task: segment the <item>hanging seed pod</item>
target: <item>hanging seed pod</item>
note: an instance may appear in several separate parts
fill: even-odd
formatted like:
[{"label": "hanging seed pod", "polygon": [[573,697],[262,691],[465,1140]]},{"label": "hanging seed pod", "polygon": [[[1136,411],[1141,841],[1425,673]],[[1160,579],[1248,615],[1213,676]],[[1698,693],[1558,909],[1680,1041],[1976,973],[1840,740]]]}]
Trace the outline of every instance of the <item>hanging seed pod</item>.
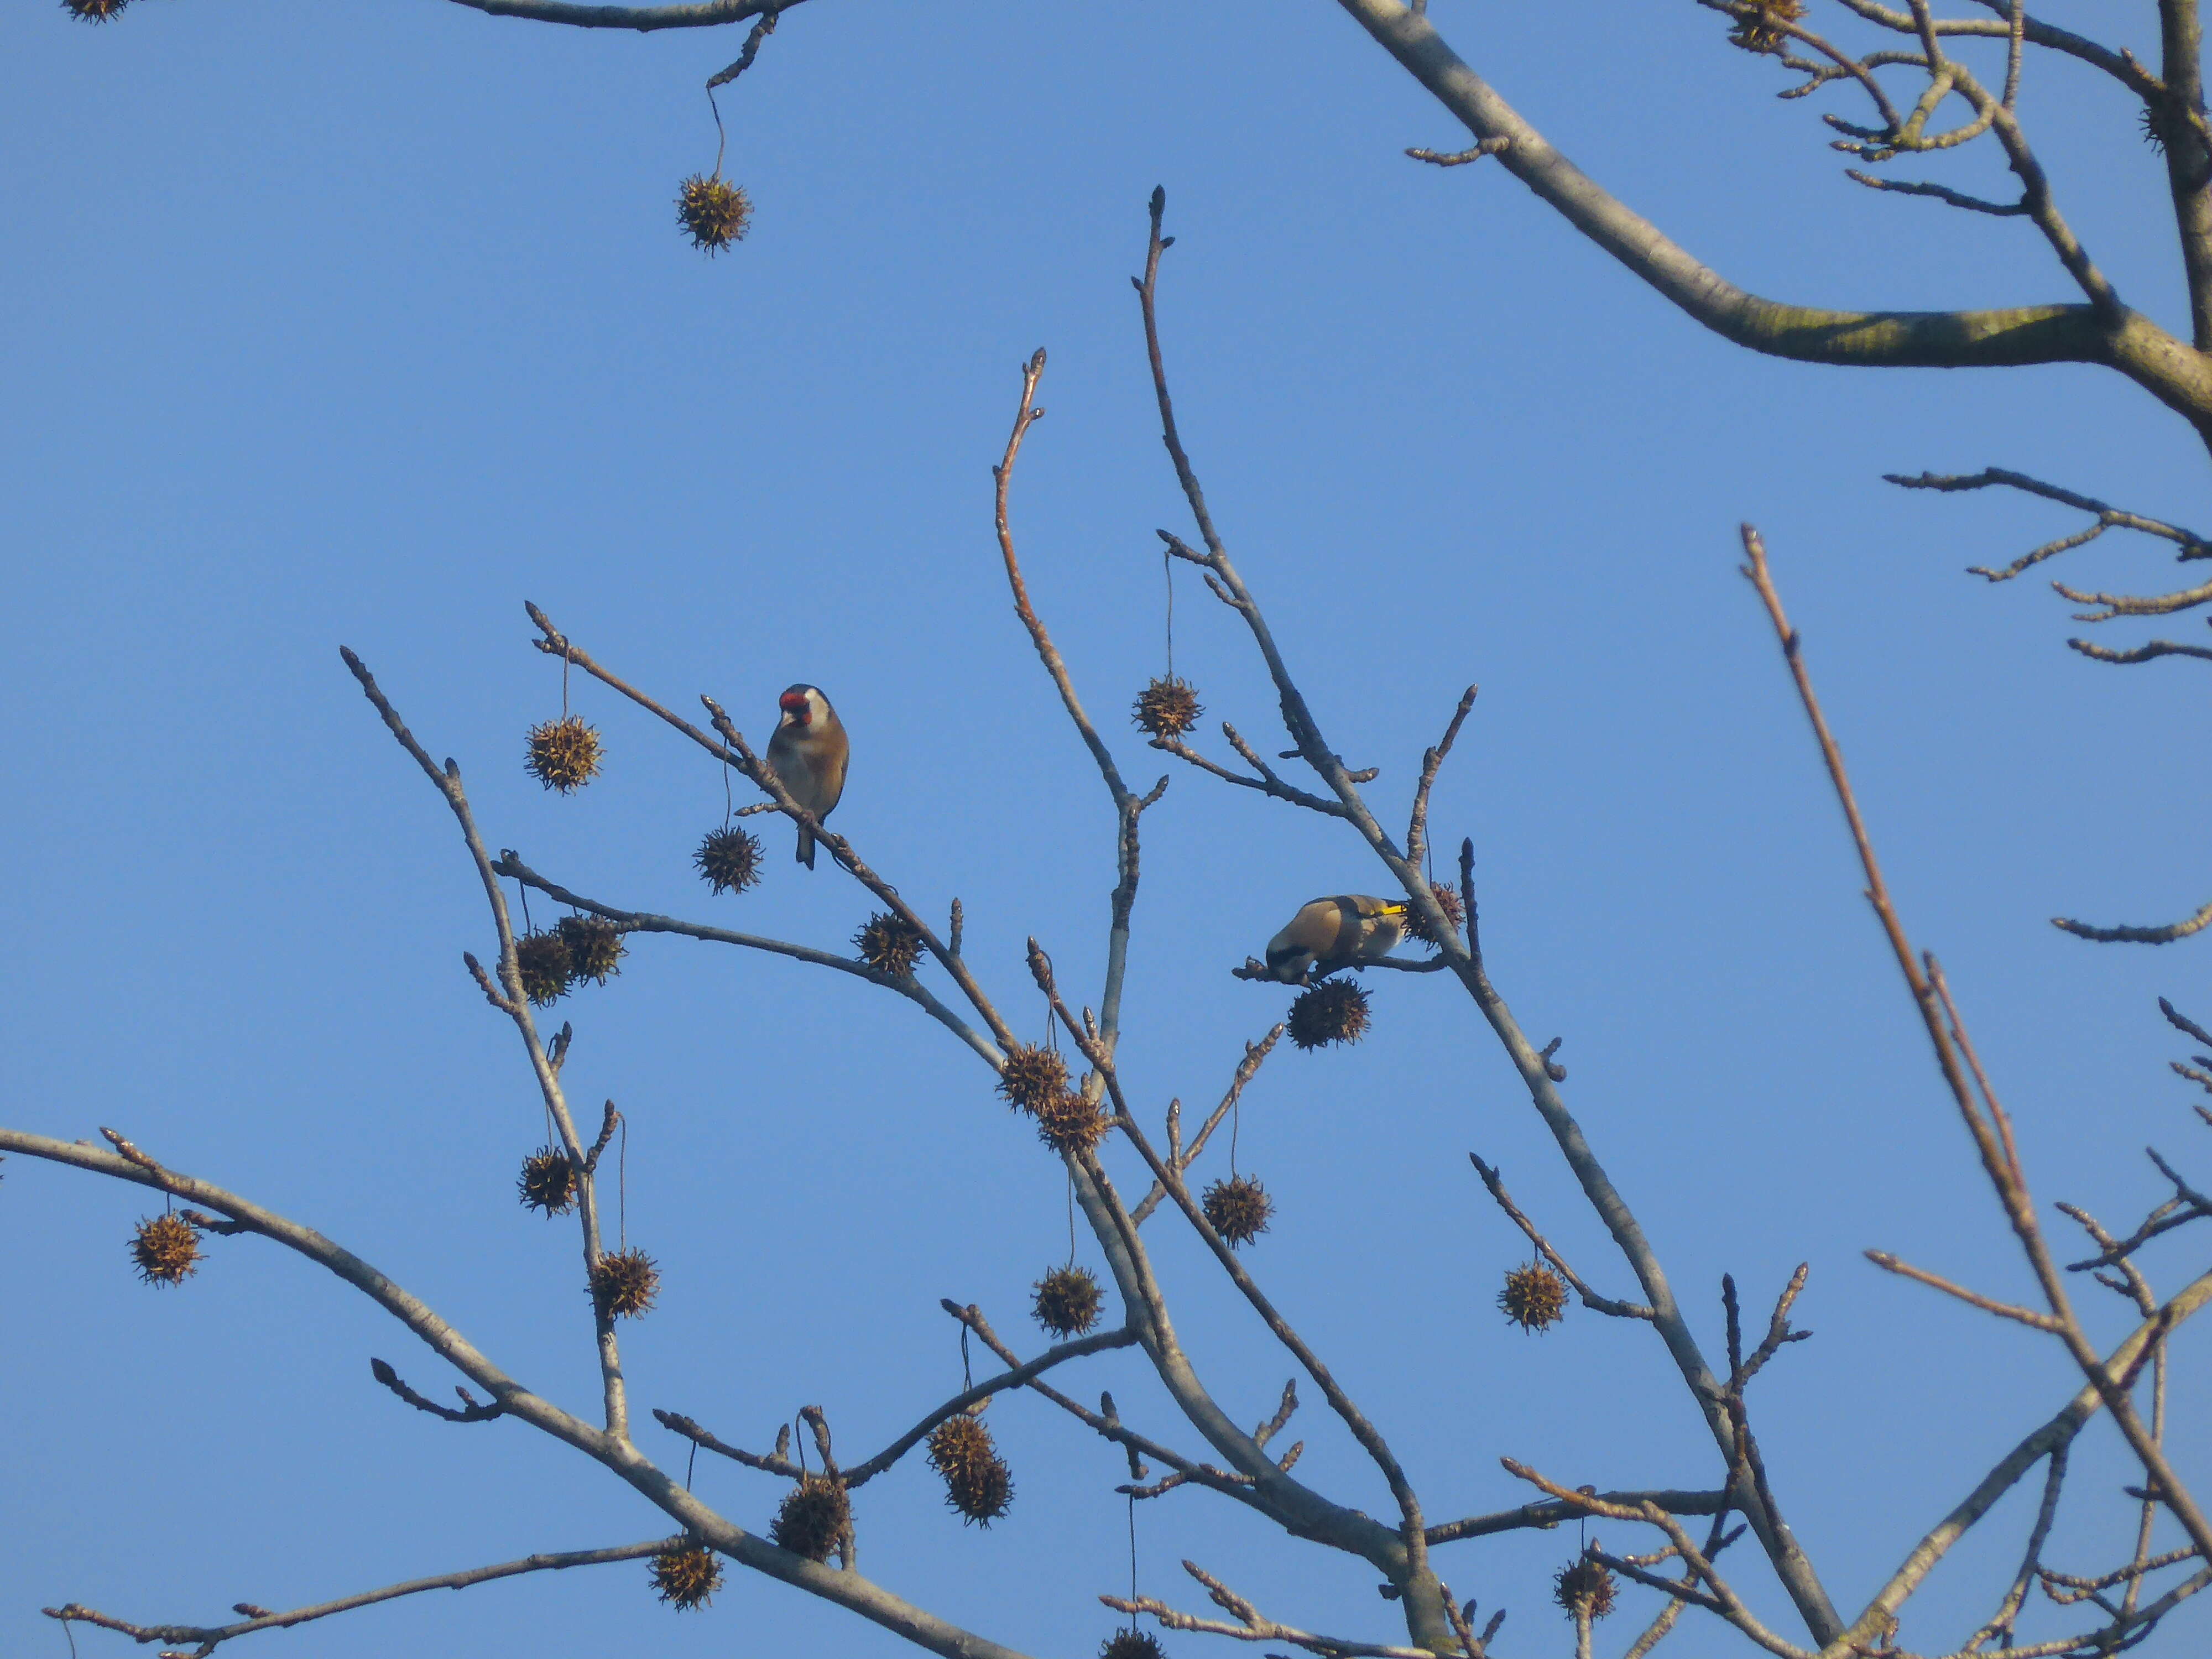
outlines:
[{"label": "hanging seed pod", "polygon": [[[1448,884],[1430,885],[1430,892],[1455,933],[1461,932],[1464,924],[1464,908],[1459,890]],[[1432,945],[1439,943],[1419,913],[1409,908],[1404,923],[1406,938]]]},{"label": "hanging seed pod", "polygon": [[571,715],[539,724],[530,730],[525,769],[545,787],[568,794],[586,784],[598,772],[601,760],[601,744],[598,732],[580,716]]},{"label": "hanging seed pod", "polygon": [[1267,1231],[1274,1206],[1260,1182],[1250,1176],[1235,1176],[1212,1183],[1202,1194],[1200,1207],[1209,1224],[1231,1247],[1241,1247],[1253,1242],[1260,1233]]},{"label": "hanging seed pod", "polygon": [[996,1449],[988,1427],[976,1417],[961,1413],[942,1422],[928,1437],[927,1459],[946,1483],[948,1505],[963,1516],[963,1522],[986,1525],[1007,1513],[1013,1493],[1010,1471]]},{"label": "hanging seed pod", "polygon": [[1069,1075],[1065,1060],[1057,1049],[1016,1044],[1009,1049],[1000,1074],[999,1091],[1016,1108],[1034,1113],[1066,1091]]},{"label": "hanging seed pod", "polygon": [[705,1606],[722,1584],[723,1571],[719,1557],[703,1545],[686,1545],[662,1552],[651,1559],[650,1580],[659,1599],[680,1612]]},{"label": "hanging seed pod", "polygon": [[849,1498],[842,1482],[823,1474],[804,1474],[798,1483],[786,1494],[770,1526],[770,1538],[780,1547],[818,1563],[825,1561],[843,1534],[850,1518]]},{"label": "hanging seed pod", "polygon": [[1058,1153],[1080,1153],[1095,1146],[1111,1126],[1111,1115],[1075,1091],[1064,1091],[1038,1107],[1036,1115],[1040,1139]]},{"label": "hanging seed pod", "polygon": [[1601,1563],[1584,1555],[1559,1571],[1554,1578],[1554,1599],[1571,1618],[1586,1616],[1594,1620],[1605,1618],[1615,1608],[1616,1586],[1613,1573]]},{"label": "hanging seed pod", "polygon": [[1569,1287],[1562,1277],[1542,1261],[1532,1261],[1509,1272],[1497,1302],[1510,1320],[1528,1331],[1541,1332],[1561,1320],[1567,1304]]},{"label": "hanging seed pod", "polygon": [[695,863],[714,893],[741,893],[758,882],[763,848],[758,837],[734,824],[713,831],[704,837],[695,855]]},{"label": "hanging seed pod", "polygon": [[1204,711],[1191,684],[1173,676],[1154,678],[1133,702],[1133,722],[1153,737],[1175,738],[1194,727]]},{"label": "hanging seed pod", "polygon": [[690,235],[696,246],[712,256],[744,236],[753,209],[746,191],[716,176],[712,178],[694,174],[683,182],[678,200],[680,228]]},{"label": "hanging seed pod", "polygon": [[1350,979],[1330,978],[1310,986],[1294,1000],[1287,1018],[1288,1032],[1295,1046],[1310,1052],[1331,1043],[1349,1044],[1359,1041],[1370,1024],[1368,992]]},{"label": "hanging seed pod", "polygon": [[853,935],[853,942],[864,961],[881,972],[901,978],[909,975],[926,948],[921,931],[902,917],[891,913],[873,913],[868,922]]},{"label": "hanging seed pod", "polygon": [[94,24],[106,22],[118,15],[130,0],[64,0],[64,9],[78,20]]},{"label": "hanging seed pod", "polygon": [[603,1255],[592,1272],[592,1290],[598,1304],[611,1317],[638,1317],[653,1307],[659,1285],[659,1277],[654,1260],[638,1249]]},{"label": "hanging seed pod", "polygon": [[1117,1631],[1103,1644],[1097,1659],[1164,1659],[1162,1645],[1152,1633],[1131,1628],[1125,1628]]},{"label": "hanging seed pod", "polygon": [[1044,1330],[1056,1338],[1079,1337],[1089,1332],[1098,1320],[1103,1297],[1097,1279],[1085,1268],[1071,1265],[1051,1269],[1034,1285],[1033,1316]]},{"label": "hanging seed pod", "polygon": [[149,1285],[175,1285],[196,1273],[202,1255],[198,1233],[191,1223],[173,1212],[142,1219],[136,1228],[129,1250],[142,1281]]},{"label": "hanging seed pod", "polygon": [[568,1212],[576,1203],[579,1184],[576,1168],[562,1147],[549,1144],[526,1158],[517,1183],[520,1202],[526,1207],[541,1211],[550,1218]]},{"label": "hanging seed pod", "polygon": [[619,972],[618,963],[626,953],[621,931],[615,923],[603,917],[587,915],[563,917],[558,924],[559,935],[565,943],[570,956],[572,983],[589,980],[603,985],[607,978]]},{"label": "hanging seed pod", "polygon": [[574,975],[574,963],[568,941],[557,928],[525,933],[516,940],[517,965],[523,990],[532,1002],[541,1006],[550,1006],[568,992]]},{"label": "hanging seed pod", "polygon": [[1790,37],[1783,25],[1800,20],[1808,11],[1802,0],[1748,0],[1753,9],[1747,15],[1739,14],[1736,24],[1729,37],[1731,43],[1750,52],[1775,55],[1784,51]]}]

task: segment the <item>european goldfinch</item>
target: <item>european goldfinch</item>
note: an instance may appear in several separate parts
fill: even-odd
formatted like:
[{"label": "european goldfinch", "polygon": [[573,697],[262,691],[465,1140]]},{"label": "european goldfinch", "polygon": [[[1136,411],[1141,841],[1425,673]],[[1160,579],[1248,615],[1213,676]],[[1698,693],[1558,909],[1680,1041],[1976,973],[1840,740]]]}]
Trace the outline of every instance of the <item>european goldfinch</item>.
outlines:
[{"label": "european goldfinch", "polygon": [[1406,937],[1409,909],[1407,903],[1363,895],[1340,895],[1310,900],[1269,942],[1266,953],[1268,973],[1283,982],[1296,983],[1385,956]]},{"label": "european goldfinch", "polygon": [[[779,698],[781,717],[768,744],[765,759],[797,803],[823,820],[842,798],[850,750],[847,732],[823,694],[813,685],[800,684],[787,688]],[[797,860],[811,870],[814,865],[815,836],[804,824],[798,830]]]}]

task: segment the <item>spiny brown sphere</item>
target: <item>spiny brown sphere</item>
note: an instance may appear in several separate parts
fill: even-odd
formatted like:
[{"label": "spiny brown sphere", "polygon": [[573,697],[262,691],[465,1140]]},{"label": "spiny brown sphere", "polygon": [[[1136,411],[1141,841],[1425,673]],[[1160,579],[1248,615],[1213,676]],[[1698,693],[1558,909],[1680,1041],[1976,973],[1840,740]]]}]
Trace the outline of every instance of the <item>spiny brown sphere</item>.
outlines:
[{"label": "spiny brown sphere", "polygon": [[176,1285],[196,1272],[202,1252],[197,1230],[179,1215],[167,1213],[140,1220],[129,1249],[141,1279],[149,1285]]},{"label": "spiny brown sphere", "polygon": [[1310,987],[1295,1000],[1287,1016],[1288,1032],[1295,1046],[1310,1052],[1331,1043],[1349,1044],[1359,1041],[1370,1024],[1368,992],[1352,980],[1331,977]]},{"label": "spiny brown sphere", "polygon": [[1253,1242],[1260,1233],[1267,1231],[1274,1208],[1261,1183],[1250,1176],[1236,1176],[1211,1184],[1201,1196],[1201,1211],[1216,1231],[1234,1248]]},{"label": "spiny brown sphere", "polygon": [[695,246],[712,256],[744,236],[753,208],[745,191],[720,178],[694,174],[683,182],[678,202],[680,227],[692,237]]},{"label": "spiny brown sphere", "polygon": [[1607,1616],[1614,1609],[1616,1588],[1613,1573],[1598,1561],[1583,1556],[1559,1571],[1554,1578],[1554,1600],[1571,1618],[1585,1614],[1593,1620]]},{"label": "spiny brown sphere", "polygon": [[516,940],[517,965],[524,993],[532,1003],[542,1006],[552,1004],[568,991],[574,975],[574,963],[568,942],[557,928],[525,933]]},{"label": "spiny brown sphere", "polygon": [[842,1482],[823,1474],[805,1474],[785,1496],[770,1526],[770,1537],[777,1547],[818,1563],[824,1561],[838,1542],[850,1518],[849,1498]]},{"label": "spiny brown sphere", "polygon": [[619,973],[618,961],[627,953],[618,927],[605,918],[588,915],[565,917],[558,923],[559,933],[568,947],[571,961],[571,980],[577,982],[587,979],[602,985],[609,976]]},{"label": "spiny brown sphere", "polygon": [[1170,676],[1153,678],[1133,702],[1133,720],[1140,728],[1156,737],[1177,737],[1194,726],[1204,711],[1192,686],[1179,678]]},{"label": "spiny brown sphere", "polygon": [[1039,1106],[1035,1112],[1040,1139],[1057,1152],[1082,1152],[1094,1147],[1109,1128],[1112,1120],[1100,1107],[1074,1091],[1063,1091]]},{"label": "spiny brown sphere", "polygon": [[853,942],[865,962],[879,971],[898,977],[908,976],[925,950],[922,936],[918,928],[894,913],[875,913],[853,937]]},{"label": "spiny brown sphere", "polygon": [[1737,22],[1729,37],[1730,42],[1751,52],[1774,54],[1783,52],[1790,38],[1783,26],[1804,17],[1808,8],[1799,0],[1748,0],[1747,10],[1737,14]]},{"label": "spiny brown sphere", "polygon": [[720,1559],[705,1546],[684,1546],[662,1552],[651,1559],[651,1582],[659,1599],[680,1611],[704,1606],[722,1585],[723,1571]]},{"label": "spiny brown sphere", "polygon": [[526,1207],[543,1211],[549,1217],[564,1214],[574,1207],[579,1192],[576,1169],[563,1148],[548,1144],[525,1159],[517,1183],[520,1202]]},{"label": "spiny brown sphere", "polygon": [[[1449,884],[1431,884],[1430,891],[1454,933],[1461,931],[1464,922],[1464,908],[1459,890]],[[1418,912],[1409,908],[1405,925],[1406,937],[1431,945],[1438,943]]]},{"label": "spiny brown sphere", "polygon": [[1126,1628],[1117,1631],[1102,1644],[1097,1659],[1164,1659],[1164,1650],[1157,1638],[1150,1632]]},{"label": "spiny brown sphere", "polygon": [[601,744],[598,732],[580,716],[571,715],[533,726],[530,732],[525,769],[547,788],[567,793],[583,787],[598,773],[601,758]]},{"label": "spiny brown sphere", "polygon": [[946,1482],[948,1505],[962,1515],[964,1522],[987,1525],[1009,1510],[1012,1492],[1010,1471],[994,1447],[989,1431],[979,1419],[962,1413],[949,1419],[933,1431],[928,1439],[927,1460]]},{"label": "spiny brown sphere", "polygon": [[130,0],[63,0],[65,9],[79,20],[95,24],[103,23],[118,15]]},{"label": "spiny brown sphere", "polygon": [[659,1285],[659,1277],[654,1260],[639,1249],[634,1249],[602,1255],[592,1272],[592,1293],[599,1304],[611,1317],[639,1317],[653,1305]]},{"label": "spiny brown sphere", "polygon": [[1567,1305],[1568,1286],[1562,1277],[1542,1261],[1533,1261],[1509,1272],[1498,1299],[1499,1306],[1510,1319],[1525,1330],[1540,1332],[1559,1322]]},{"label": "spiny brown sphere", "polygon": [[1034,1113],[1066,1091],[1068,1075],[1066,1060],[1057,1049],[1016,1044],[1009,1049],[1000,1073],[999,1091],[1013,1106]]},{"label": "spiny brown sphere", "polygon": [[695,862],[714,893],[741,893],[758,882],[763,848],[759,838],[738,825],[731,825],[708,833],[695,854]]},{"label": "spiny brown sphere", "polygon": [[1034,1285],[1033,1316],[1041,1327],[1054,1337],[1069,1338],[1085,1335],[1097,1322],[1103,1297],[1096,1278],[1086,1269],[1073,1265],[1051,1269]]}]

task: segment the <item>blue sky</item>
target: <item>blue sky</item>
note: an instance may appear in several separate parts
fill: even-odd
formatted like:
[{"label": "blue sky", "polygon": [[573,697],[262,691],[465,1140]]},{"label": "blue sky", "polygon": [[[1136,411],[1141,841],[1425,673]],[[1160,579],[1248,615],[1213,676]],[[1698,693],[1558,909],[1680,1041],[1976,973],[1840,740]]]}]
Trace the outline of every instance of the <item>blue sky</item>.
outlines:
[{"label": "blue sky", "polygon": [[[854,735],[841,828],[921,908],[960,896],[984,981],[1024,1018],[1023,939],[1036,935],[1077,987],[1102,961],[1112,821],[1010,611],[988,494],[1019,364],[1052,354],[1015,490],[1031,591],[1127,770],[1162,770],[1121,712],[1162,665],[1155,528],[1188,527],[1158,440],[1128,278],[1155,184],[1169,191],[1164,321],[1185,434],[1232,550],[1329,732],[1399,820],[1420,753],[1471,680],[1482,697],[1437,790],[1440,846],[1471,836],[1494,977],[1539,1041],[1560,1035],[1570,1101],[1717,1348],[1720,1273],[1757,1304],[1813,1264],[1755,1417],[1785,1510],[1841,1602],[1863,1597],[1911,1541],[2073,1389],[2062,1358],[1861,1258],[1881,1247],[2005,1296],[2029,1289],[1918,1037],[1753,595],[1735,526],[1762,527],[1915,937],[1942,956],[2012,1109],[2039,1194],[2130,1224],[2159,1195],[2140,1147],[2200,1138],[2155,996],[2211,1011],[2201,946],[2093,949],[2048,925],[2052,915],[2163,921],[2203,901],[2195,664],[2118,671],[2065,651],[2066,606],[2029,580],[1994,590],[1961,574],[2076,521],[1996,497],[1909,496],[1882,473],[2004,465],[2199,523],[2204,459],[2182,426],[2116,378],[2084,369],[1854,374],[1751,358],[1695,329],[1568,232],[1504,174],[1416,167],[1452,124],[1333,7],[802,9],[725,97],[728,172],[752,191],[754,229],[714,261],[676,233],[672,199],[714,131],[696,88],[736,52],[733,32],[637,38],[403,6],[153,3],[97,32],[22,4],[0,17],[9,647],[0,995],[6,1121],[75,1139],[111,1124],[179,1166],[311,1222],[423,1295],[541,1391],[587,1407],[596,1386],[566,1224],[514,1205],[540,1114],[511,1033],[459,965],[489,948],[481,900],[444,807],[382,732],[336,654],[367,659],[433,754],[459,759],[489,839],[610,902],[840,943],[866,918],[827,861],[810,878],[777,832],[763,887],[714,898],[689,867],[723,787],[712,768],[592,687],[571,689],[603,727],[604,779],[573,800],[544,795],[518,762],[558,670],[527,647],[526,598],[600,658],[677,704],[715,696],[757,742],[787,683],[823,685]],[[410,1576],[653,1535],[655,1516],[599,1469],[516,1426],[448,1427],[369,1382],[375,1353],[434,1395],[450,1379],[361,1297],[250,1241],[222,1242],[187,1286],[156,1294],[130,1276],[123,1248],[143,1197],[12,1158],[0,1186],[0,1409],[15,1426],[0,1557],[0,1653],[66,1651],[38,1606],[76,1598],[129,1617],[210,1622],[236,1599],[294,1606]],[[937,1299],[975,1302],[1034,1347],[1027,1285],[1066,1249],[1058,1169],[991,1097],[988,1077],[909,1006],[857,982],[681,941],[648,941],[564,1012],[578,1028],[569,1080],[630,1119],[629,1232],[661,1259],[662,1309],[624,1333],[634,1395],[757,1447],[802,1404],[823,1405],[857,1457],[957,1384],[957,1336]],[[1253,1264],[1413,1470],[1432,1519],[1522,1502],[1509,1455],[1576,1483],[1697,1485],[1715,1478],[1703,1433],[1649,1334],[1583,1314],[1539,1340],[1492,1306],[1521,1249],[1466,1162],[1499,1162],[1516,1194],[1601,1289],[1624,1273],[1466,999],[1442,980],[1386,980],[1371,1038],[1339,1053],[1279,1054],[1247,1100],[1240,1152],[1276,1194]],[[1883,307],[2064,298],[2060,274],[2017,223],[1875,198],[1688,5],[1603,21],[1439,3],[1438,25],[1555,142],[1749,288],[1807,301]],[[1288,999],[1226,973],[1307,897],[1382,878],[1347,834],[1182,771],[1146,822],[1123,1067],[1143,1101],[1213,1098]],[[1042,1655],[1088,1652],[1111,1626],[1096,1601],[1127,1575],[1118,1455],[1040,1401],[993,1409],[1018,1497],[988,1533],[961,1528],[917,1459],[856,1504],[871,1576],[994,1638]],[[627,1565],[422,1599],[319,1626],[289,1644],[332,1658],[387,1652],[890,1652],[883,1633],[766,1581],[738,1575],[704,1613],[677,1618]],[[2039,64],[2024,112],[2062,202],[2133,303],[2180,314],[2160,173],[2102,82]],[[1139,1514],[1146,1590],[1199,1606],[1192,1554],[1275,1614],[1311,1628],[1389,1640],[1370,1571],[1272,1535],[1188,1491]],[[1289,1364],[1164,1215],[1149,1231],[1180,1327],[1236,1414],[1271,1411]],[[1460,1546],[1441,1565],[1483,1607],[1510,1608],[1503,1659],[1568,1651],[1568,1626],[1542,1599],[1564,1534]],[[1249,733],[1273,697],[1234,619],[1179,583],[1176,666]],[[2018,1492],[1925,1596],[1914,1644],[1948,1644],[1990,1605],[2017,1555]],[[1313,1391],[1297,1425],[1323,1489],[1375,1512],[1389,1498]],[[2057,1565],[2116,1565],[2118,1464],[2088,1459]],[[1067,1381],[1112,1389],[1133,1421],[1188,1447],[1135,1362],[1117,1354]],[[2107,539],[2067,578],[2149,592],[2169,574],[2156,554]],[[779,1486],[733,1465],[697,1482],[734,1520],[764,1526]],[[2185,1333],[2176,1421],[2203,1420],[2203,1334]],[[2166,1648],[2203,1642],[2203,1617],[2176,1620]]]}]

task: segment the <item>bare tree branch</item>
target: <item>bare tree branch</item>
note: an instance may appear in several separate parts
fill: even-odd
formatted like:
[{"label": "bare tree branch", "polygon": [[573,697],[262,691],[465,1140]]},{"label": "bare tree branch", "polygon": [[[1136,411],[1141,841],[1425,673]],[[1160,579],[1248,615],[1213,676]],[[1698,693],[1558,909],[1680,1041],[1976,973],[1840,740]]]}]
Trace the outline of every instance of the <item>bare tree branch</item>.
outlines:
[{"label": "bare tree branch", "polygon": [[[1846,817],[1869,884],[1868,890],[1923,1022],[1939,1066],[1992,1186],[2037,1279],[2060,1340],[2097,1392],[2165,1504],[2197,1547],[2212,1559],[2212,1523],[2174,1472],[2161,1447],[2138,1414],[2124,1385],[2107,1368],[2083,1331],[2041,1231],[2005,1110],[1994,1093],[1933,956],[1916,957],[1894,909],[1852,793],[1844,767],[1802,662],[1799,636],[1789,623],[1767,568],[1764,548],[1755,530],[1746,525],[1742,538],[1749,562],[1746,569],[1767,611]],[[1860,1640],[1875,1632],[1863,1620],[1850,1632]]]},{"label": "bare tree branch", "polygon": [[645,1559],[685,1544],[684,1534],[616,1547],[556,1553],[539,1553],[501,1564],[409,1581],[287,1612],[261,1613],[227,1626],[205,1627],[177,1625],[137,1626],[74,1602],[40,1610],[50,1619],[85,1623],[129,1636],[140,1644],[198,1643],[192,1659],[204,1659],[225,1641],[267,1630],[283,1629],[362,1607],[434,1589],[461,1589],[477,1584],[528,1573]]},{"label": "bare tree branch", "polygon": [[[1695,320],[1735,343],[1759,352],[1810,362],[1863,366],[1985,367],[2076,361],[2114,368],[2186,418],[2212,442],[2212,361],[2144,317],[2106,297],[2075,305],[2038,305],[1963,312],[1856,312],[1784,304],[1746,292],[1693,258],[1658,228],[1598,185],[1545,139],[1443,41],[1425,14],[1393,0],[1340,0],[1347,12],[1480,142],[1504,138],[1499,163],[1584,235]],[[2035,218],[2087,290],[2098,294],[2100,283],[2050,206],[2039,169],[2008,114],[1996,124]]]},{"label": "bare tree branch", "polygon": [[699,3],[636,6],[605,4],[568,3],[566,0],[453,0],[456,3],[493,15],[587,28],[605,28],[649,32],[664,29],[719,27],[790,9],[802,0],[700,0]]}]

